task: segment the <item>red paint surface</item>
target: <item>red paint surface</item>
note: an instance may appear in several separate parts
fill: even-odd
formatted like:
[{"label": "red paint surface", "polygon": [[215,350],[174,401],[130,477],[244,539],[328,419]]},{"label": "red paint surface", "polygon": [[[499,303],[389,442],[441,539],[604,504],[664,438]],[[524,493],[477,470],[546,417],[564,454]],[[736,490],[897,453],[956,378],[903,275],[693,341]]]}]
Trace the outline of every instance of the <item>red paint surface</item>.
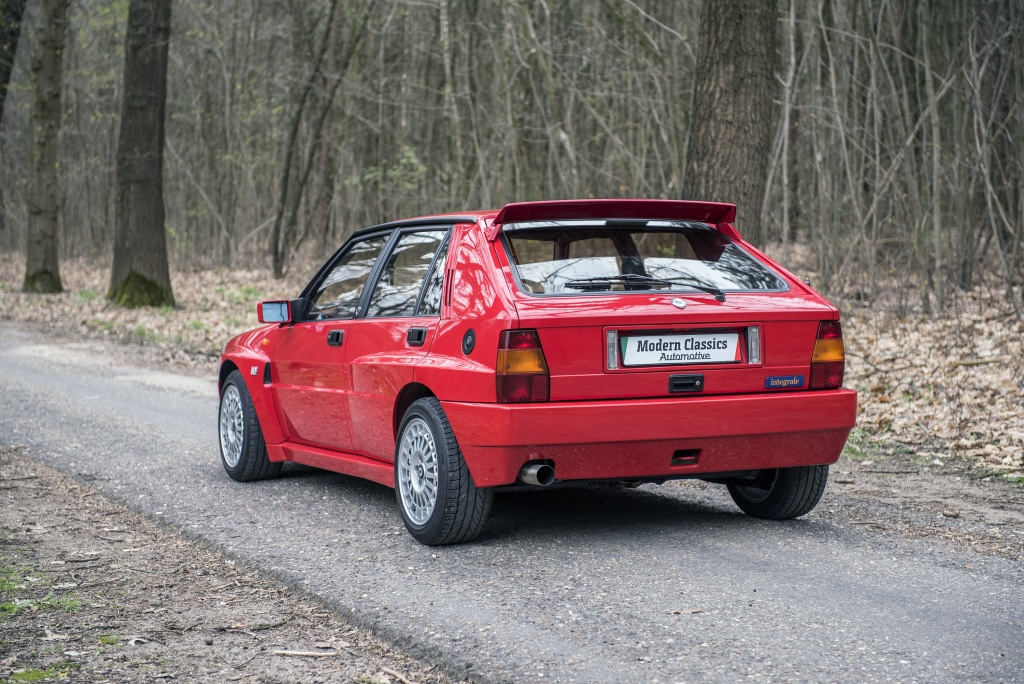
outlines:
[{"label": "red paint surface", "polygon": [[[856,419],[856,393],[850,390],[810,391],[804,388],[765,390],[766,376],[810,376],[810,361],[819,322],[839,319],[837,310],[813,290],[738,237],[733,228],[734,205],[647,200],[588,201],[509,204],[501,213],[464,214],[452,231],[440,316],[316,321],[265,327],[236,337],[226,346],[221,363],[237,365],[247,382],[272,460],[291,460],[391,485],[395,438],[403,394],[440,398],[478,487],[511,484],[525,461],[552,460],[558,480],[605,478],[653,478],[835,462]],[[500,222],[589,217],[674,218],[709,221],[779,273],[789,285],[789,292],[729,293],[723,303],[700,292],[595,294],[566,297],[536,297],[518,290],[501,241],[492,241]],[[607,369],[607,332],[623,335],[662,332],[739,331],[739,363]],[[519,405],[495,404],[495,366],[500,332],[519,328],[536,329],[549,368],[551,401]],[[670,375],[701,373],[706,382],[701,392],[669,395]],[[762,362],[747,364],[744,330],[760,325]],[[700,451],[696,464],[672,465],[672,455],[681,450]],[[428,329],[422,348],[407,344],[409,327]],[[344,330],[342,346],[326,345],[330,330]],[[475,348],[465,354],[461,345],[469,329],[476,335]],[[265,385],[262,368],[270,362],[273,382]],[[670,304],[677,297],[687,301],[684,310]]]}]

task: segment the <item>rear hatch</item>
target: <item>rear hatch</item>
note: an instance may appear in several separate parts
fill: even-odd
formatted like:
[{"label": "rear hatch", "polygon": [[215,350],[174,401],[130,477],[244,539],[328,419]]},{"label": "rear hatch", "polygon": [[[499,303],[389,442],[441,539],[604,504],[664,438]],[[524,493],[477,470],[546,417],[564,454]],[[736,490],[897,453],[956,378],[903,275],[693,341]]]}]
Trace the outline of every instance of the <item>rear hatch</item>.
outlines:
[{"label": "rear hatch", "polygon": [[815,293],[716,227],[700,221],[624,219],[603,219],[526,221],[504,225],[495,245],[501,261],[505,262],[522,328],[537,330],[550,376],[550,401],[678,396],[698,396],[807,390],[820,321],[836,319],[836,311]]}]

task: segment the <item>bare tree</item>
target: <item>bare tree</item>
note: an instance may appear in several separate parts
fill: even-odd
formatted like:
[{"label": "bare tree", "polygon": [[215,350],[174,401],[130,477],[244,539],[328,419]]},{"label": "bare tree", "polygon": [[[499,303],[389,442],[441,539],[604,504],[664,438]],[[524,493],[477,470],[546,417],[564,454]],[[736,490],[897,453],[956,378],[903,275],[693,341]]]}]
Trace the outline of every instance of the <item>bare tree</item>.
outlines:
[{"label": "bare tree", "polygon": [[66,19],[69,0],[41,0],[39,8],[32,64],[35,86],[30,118],[31,158],[29,186],[27,194],[28,214],[28,236],[26,270],[23,286],[25,292],[55,293],[63,291],[59,270],[58,247],[58,172],[57,146],[61,120],[61,95],[62,59],[66,30]]},{"label": "bare tree", "polygon": [[125,44],[124,91],[122,103],[117,164],[117,207],[113,265],[108,298],[124,307],[175,305],[168,270],[163,191],[163,158],[167,63],[172,0],[131,0]]},{"label": "bare tree", "polygon": [[704,0],[701,5],[700,36],[694,86],[692,112],[693,122],[689,136],[687,164],[687,195],[693,199],[736,202],[743,232],[756,242],[765,240],[760,225],[760,210],[764,195],[772,134],[771,113],[776,55],[776,26],[778,18],[776,3],[762,0]]},{"label": "bare tree", "polygon": [[0,120],[2,120],[4,105],[21,31],[21,26],[26,0],[1,0],[0,5]]},{"label": "bare tree", "polygon": [[[254,264],[305,269],[356,228],[391,218],[540,198],[650,196],[732,200],[740,204],[740,229],[771,250],[782,241],[829,295],[934,312],[958,302],[953,291],[979,286],[1024,312],[1024,163],[1019,141],[1024,137],[1024,7],[1019,0],[869,0],[674,2],[654,0],[507,0],[497,3],[444,0],[302,0],[176,0],[172,17],[175,40],[169,56],[164,192],[169,260],[181,269]],[[65,121],[59,142],[60,256],[109,254],[114,242],[117,159],[126,3],[78,3],[70,7],[62,99]],[[30,175],[28,50],[24,48],[7,97],[2,177],[9,204],[0,248],[21,248],[27,235],[26,183]],[[769,160],[766,191],[760,190],[764,159]]]},{"label": "bare tree", "polygon": [[[25,6],[25,0],[0,0],[0,158],[2,158],[2,126],[4,107],[10,79],[21,31],[22,20]],[[4,230],[5,203],[2,185],[0,185],[0,231]]]}]

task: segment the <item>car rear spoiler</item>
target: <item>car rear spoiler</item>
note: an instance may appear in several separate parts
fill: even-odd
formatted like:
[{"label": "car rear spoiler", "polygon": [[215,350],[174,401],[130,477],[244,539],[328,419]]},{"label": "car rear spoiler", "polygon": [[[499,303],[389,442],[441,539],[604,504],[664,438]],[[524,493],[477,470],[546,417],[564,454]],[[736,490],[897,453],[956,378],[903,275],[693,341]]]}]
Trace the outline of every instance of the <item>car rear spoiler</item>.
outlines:
[{"label": "car rear spoiler", "polygon": [[608,219],[699,221],[714,225],[718,231],[731,238],[741,239],[733,224],[736,214],[736,205],[727,203],[669,200],[639,199],[594,199],[590,200],[569,200],[511,203],[503,207],[488,228],[487,236],[490,241],[497,240],[502,225],[525,222],[568,220]]}]

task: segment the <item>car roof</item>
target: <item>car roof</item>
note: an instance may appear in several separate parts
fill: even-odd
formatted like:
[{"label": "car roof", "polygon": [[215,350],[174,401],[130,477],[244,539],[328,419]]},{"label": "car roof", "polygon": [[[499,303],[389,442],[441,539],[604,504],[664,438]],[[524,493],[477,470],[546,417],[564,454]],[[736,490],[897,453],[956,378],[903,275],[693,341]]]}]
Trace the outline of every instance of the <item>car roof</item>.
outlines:
[{"label": "car roof", "polygon": [[736,205],[728,203],[654,199],[575,199],[508,203],[500,210],[490,209],[421,216],[382,223],[355,231],[353,237],[384,230],[392,230],[397,227],[410,227],[454,223],[478,223],[485,220],[488,224],[487,239],[494,241],[500,233],[500,225],[519,222],[579,219],[621,219],[699,221],[711,224],[730,237],[740,238],[733,225],[736,215]]}]

